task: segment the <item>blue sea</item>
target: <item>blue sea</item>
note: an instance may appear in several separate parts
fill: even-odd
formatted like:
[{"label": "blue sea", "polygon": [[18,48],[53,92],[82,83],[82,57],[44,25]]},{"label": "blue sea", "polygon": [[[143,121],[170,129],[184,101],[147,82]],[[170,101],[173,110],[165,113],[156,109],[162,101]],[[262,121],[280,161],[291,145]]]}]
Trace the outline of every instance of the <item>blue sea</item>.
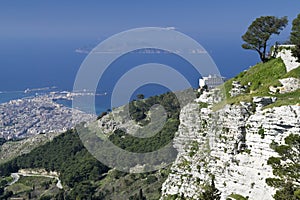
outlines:
[{"label": "blue sea", "polygon": [[[0,104],[15,99],[38,95],[52,91],[72,91],[77,71],[88,54],[74,52],[75,50],[87,44],[93,44],[97,45],[99,41],[93,41],[89,39],[74,40],[68,39],[49,39],[49,40],[33,38],[30,39],[26,38],[22,39],[0,40]],[[108,95],[96,96],[96,109],[98,114],[111,108],[110,98],[115,84],[123,74],[138,65],[149,63],[158,63],[167,65],[177,70],[186,77],[190,83],[194,88],[198,88],[198,80],[201,76],[188,62],[178,56],[171,54],[128,54],[119,58],[109,67],[101,81],[101,86],[98,86],[97,93],[106,93]],[[203,41],[201,43],[211,56],[217,65],[222,75],[228,78],[232,77],[250,66],[255,64],[258,60],[256,54],[242,50],[239,43],[234,44],[230,41],[226,41],[222,44],[211,41]],[[142,93],[147,97],[166,92],[168,88],[153,84],[148,84],[137,89],[132,95],[131,99],[134,99],[136,95]],[[71,101],[64,101],[58,102],[71,107]],[[50,89],[38,90],[35,89],[54,87]],[[29,88],[32,92],[24,93],[24,91]]]}]

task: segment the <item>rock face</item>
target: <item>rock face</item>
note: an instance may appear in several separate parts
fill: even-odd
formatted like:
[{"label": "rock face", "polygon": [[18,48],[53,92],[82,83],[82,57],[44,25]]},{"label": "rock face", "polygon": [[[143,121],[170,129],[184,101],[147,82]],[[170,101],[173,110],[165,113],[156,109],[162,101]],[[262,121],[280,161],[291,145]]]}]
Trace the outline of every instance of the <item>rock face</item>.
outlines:
[{"label": "rock face", "polygon": [[247,88],[247,87],[241,85],[240,82],[236,81],[233,81],[232,84],[232,88],[229,93],[230,93],[231,97],[234,97],[239,95],[244,94]]},{"label": "rock face", "polygon": [[272,169],[267,163],[268,158],[277,154],[269,147],[272,141],[283,143],[285,137],[292,133],[300,133],[300,107],[296,105],[294,106],[285,106],[266,109],[257,109],[257,105],[262,107],[273,101],[265,97],[256,99],[256,109],[249,103],[242,103],[239,105],[228,105],[216,112],[212,112],[210,109],[202,108],[196,103],[189,104],[183,109],[180,115],[180,125],[174,143],[174,147],[178,149],[179,153],[175,162],[172,166],[170,175],[162,187],[162,200],[171,195],[194,199],[198,199],[199,194],[203,189],[203,185],[210,181],[210,176],[215,175],[215,185],[222,193],[222,199],[226,199],[229,194],[239,194],[254,200],[258,199],[265,200],[272,199],[275,190],[266,184],[265,179],[269,177],[273,177]]},{"label": "rock face", "polygon": [[281,94],[292,92],[296,91],[296,90],[300,89],[300,79],[295,78],[291,77],[290,78],[280,79],[279,80],[282,85],[283,86],[279,87],[270,86],[270,90],[272,93],[276,93],[279,92]]},{"label": "rock face", "polygon": [[300,88],[300,79],[294,78],[290,77],[292,78],[281,79],[279,80],[283,86],[282,85],[280,93],[286,93],[295,91]]},{"label": "rock face", "polygon": [[296,58],[292,56],[291,48],[295,47],[293,46],[295,45],[281,45],[278,47],[283,49],[276,55],[277,59],[279,56],[283,61],[286,67],[287,72],[288,72],[300,66],[300,63],[296,61]]},{"label": "rock face", "polygon": [[253,101],[256,105],[256,110],[260,110],[264,107],[275,102],[276,101],[276,97],[255,97],[254,96]]}]

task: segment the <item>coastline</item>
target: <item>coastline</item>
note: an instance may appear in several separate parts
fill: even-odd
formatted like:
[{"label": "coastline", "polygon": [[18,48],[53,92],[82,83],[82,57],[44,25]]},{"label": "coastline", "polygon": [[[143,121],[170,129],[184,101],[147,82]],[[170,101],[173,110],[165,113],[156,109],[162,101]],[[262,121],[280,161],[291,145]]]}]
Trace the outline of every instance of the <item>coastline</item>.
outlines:
[{"label": "coastline", "polygon": [[35,135],[47,133],[63,132],[82,122],[89,122],[96,119],[96,115],[87,113],[63,104],[55,102],[59,100],[63,100],[71,102],[75,96],[83,96],[89,93],[75,93],[63,91],[64,92],[53,92],[38,94],[35,96],[31,96],[32,94],[28,93],[24,93],[23,98],[15,99],[0,104],[0,137],[7,139],[20,138],[26,138]]}]

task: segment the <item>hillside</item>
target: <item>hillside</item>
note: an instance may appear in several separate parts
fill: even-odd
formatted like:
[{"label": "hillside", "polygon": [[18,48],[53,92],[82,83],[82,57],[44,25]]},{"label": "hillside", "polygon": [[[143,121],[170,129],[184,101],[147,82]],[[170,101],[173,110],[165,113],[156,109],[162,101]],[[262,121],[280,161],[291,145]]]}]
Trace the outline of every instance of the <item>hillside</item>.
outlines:
[{"label": "hillside", "polygon": [[[280,93],[280,88],[283,86],[280,80],[284,80],[290,78],[299,78],[300,71],[299,67],[287,73],[285,66],[281,58],[277,58],[265,63],[260,63],[242,72],[235,77],[227,81],[224,85],[226,92],[226,102],[221,102],[220,105],[225,103],[227,104],[238,103],[242,101],[247,102],[251,102],[253,97],[258,96],[265,96],[276,97],[277,99],[276,103],[272,104],[272,106],[276,106],[296,104],[299,100],[299,88],[289,92],[285,93]],[[274,92],[270,92],[270,87],[275,88]],[[299,85],[295,85],[296,88]],[[236,91],[236,94],[233,93]]]},{"label": "hillside", "polygon": [[[83,145],[78,135],[77,130],[85,129],[83,123],[74,130],[70,130],[64,133],[47,142],[44,135],[38,137],[20,141],[5,142],[2,147],[3,150],[13,149],[14,146],[20,145],[17,151],[13,151],[2,156],[7,160],[0,165],[0,173],[2,177],[0,187],[4,188],[11,181],[9,175],[23,169],[31,169],[37,171],[44,169],[49,172],[57,172],[64,188],[60,191],[51,180],[35,181],[34,177],[31,177],[32,183],[24,181],[24,177],[12,185],[7,187],[5,192],[0,193],[0,198],[13,197],[18,197],[34,199],[44,198],[55,199],[119,199],[134,199],[141,195],[149,199],[158,199],[161,195],[161,185],[166,180],[168,173],[168,168],[153,172],[138,174],[131,174],[118,171],[114,169],[110,169],[95,159],[87,150]],[[171,141],[178,127],[179,107],[177,100],[172,93],[167,93],[162,95],[151,97],[147,99],[136,100],[130,103],[130,111],[132,114],[132,121],[127,123],[136,122],[138,127],[143,127],[148,123],[149,117],[149,108],[155,104],[160,104],[164,106],[167,114],[167,123],[159,133],[153,137],[144,139],[138,139],[130,135],[125,136],[121,128],[115,128],[108,132],[103,136],[110,139],[115,145],[120,146],[128,151],[137,152],[152,151],[166,144]],[[103,114],[95,124],[100,124],[109,119],[111,114]],[[45,188],[46,181],[49,187]]]},{"label": "hillside", "polygon": [[[299,74],[300,67],[287,72],[284,64],[281,58],[277,58],[265,63],[260,63],[248,69],[231,79],[214,91],[204,92],[195,102],[184,107],[180,115],[180,124],[177,136],[174,140],[174,145],[179,152],[176,160],[171,168],[171,172],[167,180],[163,185],[163,199],[201,199],[201,193],[214,178],[214,186],[219,190],[221,199],[258,199],[269,200],[282,195],[281,199],[299,199],[299,183],[288,180],[295,180],[287,174],[292,173],[296,178],[300,176],[299,166],[300,144],[299,136],[300,132],[300,83]],[[294,148],[290,157],[293,161],[287,159],[285,168],[279,167],[285,162],[279,156],[280,151],[284,156],[288,153],[282,149],[291,148],[287,142],[290,138],[295,138],[293,142]],[[216,91],[223,91],[223,87],[227,98],[219,103],[212,104]],[[203,107],[204,102],[209,105]],[[278,176],[283,180],[279,181]],[[289,164],[295,162],[295,165]]]},{"label": "hillside", "polygon": [[[0,165],[2,188],[6,187],[6,191],[0,190],[3,199],[9,196],[36,199],[42,198],[49,199],[175,199],[202,199],[209,191],[218,190],[221,194],[221,199],[271,199],[277,189],[266,183],[267,178],[274,177],[272,167],[269,161],[272,156],[278,156],[273,147],[275,143],[284,145],[284,139],[290,135],[300,133],[300,125],[299,121],[300,113],[300,91],[296,81],[300,78],[299,67],[287,72],[284,63],[280,57],[265,63],[260,63],[241,73],[224,84],[226,100],[214,104],[214,97],[222,87],[202,93],[196,101],[186,104],[181,111],[175,96],[171,93],[133,101],[128,105],[132,116],[131,120],[124,122],[116,121],[112,118],[113,112],[122,112],[125,107],[116,109],[111,113],[105,113],[94,123],[90,124],[89,131],[96,131],[101,140],[107,138],[116,145],[131,152],[149,152],[157,149],[165,145],[173,139],[173,146],[178,154],[172,166],[153,172],[138,174],[127,173],[108,168],[93,157],[83,145],[76,130],[71,130],[56,137],[52,141],[42,140],[39,146],[39,140],[30,148],[26,149],[27,144],[24,140],[21,149],[4,157],[8,161]],[[156,104],[164,105],[167,115],[166,124],[160,132],[149,138],[136,138],[123,132],[124,128],[137,129],[147,126],[151,116],[150,107]],[[64,189],[58,189],[52,179],[43,179],[22,177],[18,182],[9,187],[5,185],[11,181],[10,173],[16,172],[20,169],[44,169],[58,173]],[[21,142],[7,142],[2,145],[1,149],[10,149]],[[152,129],[147,129],[146,134],[151,134]],[[81,125],[77,129],[87,128]]]},{"label": "hillside", "polygon": [[61,133],[51,133],[49,134],[41,134],[27,138],[16,140],[12,140],[6,141],[2,144],[0,144],[0,164],[8,161],[14,158],[23,154],[28,153],[35,148],[42,145],[56,137]]},{"label": "hillside", "polygon": [[[59,173],[59,177],[63,184],[63,190],[56,188],[51,179],[35,177],[27,178],[22,176],[18,182],[11,186],[7,187],[5,194],[14,197],[19,197],[28,198],[29,194],[31,199],[38,199],[44,196],[43,198],[62,199],[88,198],[97,199],[113,199],[128,198],[137,194],[142,190],[147,199],[157,199],[160,195],[159,189],[166,178],[168,173],[166,169],[158,172],[141,174],[130,174],[121,172],[108,168],[95,159],[83,146],[76,132],[71,130],[57,137],[52,141],[35,149],[29,153],[18,157],[0,166],[0,171],[2,176],[8,178],[2,178],[0,181],[9,180],[8,175],[13,172],[17,172],[20,169],[45,169],[48,171],[54,171]],[[30,178],[30,182],[24,181]],[[9,194],[10,190],[14,194]],[[48,183],[48,187],[44,186]]]}]

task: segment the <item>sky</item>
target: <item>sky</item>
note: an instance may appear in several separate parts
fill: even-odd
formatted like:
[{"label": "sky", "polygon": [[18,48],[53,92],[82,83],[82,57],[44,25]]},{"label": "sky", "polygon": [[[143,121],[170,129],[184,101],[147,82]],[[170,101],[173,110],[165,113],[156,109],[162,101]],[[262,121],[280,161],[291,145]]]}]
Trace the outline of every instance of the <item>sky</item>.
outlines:
[{"label": "sky", "polygon": [[[123,31],[134,28],[145,27],[172,27],[198,41],[210,54],[223,74],[227,77],[231,77],[259,61],[256,53],[241,49],[242,42],[241,37],[255,18],[267,15],[273,15],[279,17],[288,16],[289,24],[285,30],[278,36],[273,36],[272,41],[288,41],[292,21],[300,12],[300,0],[254,0],[250,1],[232,0],[225,1],[217,0],[206,1],[202,0],[189,0],[185,1],[169,0],[150,0],[146,1],[138,0],[108,0],[94,0],[84,1],[80,0],[65,1],[53,0],[49,1],[31,0],[1,0],[0,5],[0,68],[2,72],[1,79],[8,81],[13,77],[20,66],[33,70],[29,65],[39,66],[36,72],[55,73],[46,69],[47,65],[43,66],[43,63],[48,62],[47,58],[44,54],[33,62],[31,58],[42,53],[41,47],[51,60],[56,59],[62,59],[64,53],[70,52],[74,53],[75,49],[90,45],[95,45],[104,39]],[[61,69],[74,75],[78,67],[86,55],[73,60],[77,62],[57,61],[54,65],[60,65]],[[15,57],[10,55],[22,55],[20,62],[15,61]],[[53,52],[59,52],[60,58]],[[65,59],[73,59],[67,55]],[[75,65],[73,70],[71,65]]]},{"label": "sky", "polygon": [[196,37],[214,37],[233,38],[242,34],[250,23],[257,17],[264,15],[288,16],[290,20],[296,17],[300,10],[300,1],[290,0],[285,1],[273,0],[257,1],[259,0],[249,1],[230,0],[226,1],[214,0],[209,1],[195,0],[183,1],[167,0],[161,1],[157,0],[145,1],[136,0],[128,1],[121,1],[112,0],[106,1],[100,0],[80,1],[76,0],[70,1],[60,1],[56,0],[48,1],[29,0],[25,1],[20,0],[12,1],[3,0],[0,4],[0,9],[1,37],[16,38],[74,38],[74,39],[91,37],[89,38],[106,37],[128,29],[147,26],[170,27],[176,27],[178,30]]}]

